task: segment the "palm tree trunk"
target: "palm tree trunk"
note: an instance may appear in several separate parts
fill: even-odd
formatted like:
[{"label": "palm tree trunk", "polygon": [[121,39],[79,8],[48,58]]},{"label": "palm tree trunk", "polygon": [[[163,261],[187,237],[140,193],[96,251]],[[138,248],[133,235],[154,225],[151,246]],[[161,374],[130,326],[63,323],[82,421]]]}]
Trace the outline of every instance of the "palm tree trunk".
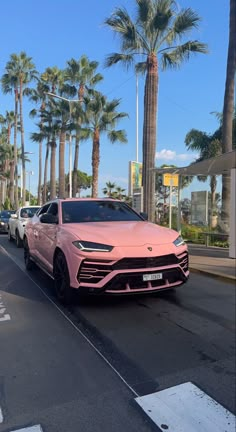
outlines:
[{"label": "palm tree trunk", "polygon": [[49,153],[50,145],[48,141],[46,148],[46,152],[44,166],[44,177],[43,194],[43,205],[47,200],[47,181],[48,165]]},{"label": "palm tree trunk", "polygon": [[[232,136],[233,122],[234,100],[235,77],[236,65],[236,0],[230,0],[230,13],[229,36],[228,56],[227,61],[226,82],[225,86],[224,105],[223,112],[222,135],[222,153],[228,152],[232,150]],[[230,199],[230,175],[222,175],[222,208],[221,217],[224,222],[226,227],[229,225]]]},{"label": "palm tree trunk", "polygon": [[17,136],[18,116],[18,91],[17,86],[14,91],[15,93],[15,108],[14,115],[15,113],[14,126],[14,169],[15,185],[15,189],[14,193],[15,197],[14,201],[15,207],[17,210],[19,206],[18,195],[18,168],[17,161],[18,163],[17,146]]},{"label": "palm tree trunk", "polygon": [[74,159],[72,183],[72,196],[75,197],[76,197],[77,189],[77,173],[78,169],[79,151],[79,146],[80,144],[79,139],[79,135],[80,134],[76,133],[75,151]]},{"label": "palm tree trunk", "polygon": [[52,142],[51,145],[51,151],[50,168],[50,200],[56,198],[56,142]]},{"label": "palm tree trunk", "polygon": [[15,206],[14,205],[14,161],[10,161],[10,199],[11,207]]},{"label": "palm tree trunk", "polygon": [[158,78],[158,68],[156,55],[154,54],[149,55],[147,61],[147,73],[145,85],[144,104],[144,114],[145,112],[143,128],[143,177],[142,181],[143,185],[143,204],[144,210],[148,215],[149,220],[153,222],[155,221],[155,175],[154,171],[155,165],[156,141],[156,126],[157,104]]},{"label": "palm tree trunk", "polygon": [[59,198],[64,198],[65,196],[65,165],[64,161],[65,157],[65,146],[66,134],[64,128],[62,128],[60,134],[59,154]]},{"label": "palm tree trunk", "polygon": [[100,142],[99,138],[100,138],[98,129],[97,131],[96,129],[94,132],[93,142],[92,159],[92,197],[97,199],[98,195],[98,173],[100,158]]},{"label": "palm tree trunk", "polygon": [[25,160],[25,155],[24,136],[24,132],[23,113],[23,87],[22,78],[20,81],[20,120],[21,140],[21,153],[22,173],[22,178],[23,182],[22,189],[22,205],[25,205],[25,199],[26,183],[26,179]]}]

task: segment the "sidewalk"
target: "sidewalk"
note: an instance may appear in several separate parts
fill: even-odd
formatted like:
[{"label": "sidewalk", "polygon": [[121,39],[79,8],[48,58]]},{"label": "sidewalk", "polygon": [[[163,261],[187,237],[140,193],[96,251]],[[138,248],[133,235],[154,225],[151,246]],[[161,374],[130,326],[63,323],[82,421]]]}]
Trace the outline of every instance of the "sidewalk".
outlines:
[{"label": "sidewalk", "polygon": [[225,249],[213,247],[207,247],[202,245],[190,244],[188,245],[189,253],[190,267],[190,271],[195,272],[203,273],[214,277],[218,277],[234,283],[236,283],[236,260],[234,259],[228,258],[229,254],[228,249]]}]

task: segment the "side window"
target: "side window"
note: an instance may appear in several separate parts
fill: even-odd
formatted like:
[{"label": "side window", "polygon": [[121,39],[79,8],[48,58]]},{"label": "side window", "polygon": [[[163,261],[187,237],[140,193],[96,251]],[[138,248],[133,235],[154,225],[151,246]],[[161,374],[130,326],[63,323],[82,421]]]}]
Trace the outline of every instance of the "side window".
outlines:
[{"label": "side window", "polygon": [[41,214],[42,214],[46,213],[49,207],[50,207],[50,203],[48,204],[47,204],[40,208],[38,212],[37,213],[38,218]]},{"label": "side window", "polygon": [[47,212],[48,213],[53,215],[56,216],[58,215],[58,204],[54,202],[54,203],[51,204]]}]

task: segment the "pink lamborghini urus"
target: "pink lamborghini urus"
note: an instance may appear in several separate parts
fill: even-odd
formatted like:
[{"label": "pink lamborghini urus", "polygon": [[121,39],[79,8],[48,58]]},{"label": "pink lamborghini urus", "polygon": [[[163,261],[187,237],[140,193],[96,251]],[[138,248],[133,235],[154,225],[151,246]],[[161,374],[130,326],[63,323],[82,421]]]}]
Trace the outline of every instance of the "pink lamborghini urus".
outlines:
[{"label": "pink lamborghini urus", "polygon": [[179,286],[188,280],[189,275],[187,246],[176,231],[151,223],[123,202],[111,199],[73,198],[75,199],[59,199],[49,202],[39,209],[26,226],[24,240],[24,257],[27,270],[31,270],[35,263],[54,280],[56,292],[60,302],[69,303],[72,298],[73,287],[83,294],[132,294],[154,292]]}]

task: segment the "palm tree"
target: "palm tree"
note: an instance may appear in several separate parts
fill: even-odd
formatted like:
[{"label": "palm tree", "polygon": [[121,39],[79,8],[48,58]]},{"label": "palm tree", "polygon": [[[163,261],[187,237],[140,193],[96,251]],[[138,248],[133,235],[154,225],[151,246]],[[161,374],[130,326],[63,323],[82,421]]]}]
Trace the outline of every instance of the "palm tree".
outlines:
[{"label": "palm tree", "polygon": [[[189,59],[191,53],[207,53],[206,45],[195,40],[191,40],[181,43],[184,36],[192,30],[198,27],[200,19],[198,15],[190,8],[179,11],[178,6],[173,0],[135,0],[136,8],[136,17],[133,21],[125,8],[116,8],[112,15],[105,20],[105,24],[109,26],[119,37],[121,42],[121,53],[113,53],[107,57],[105,65],[109,67],[120,62],[127,68],[135,64],[137,72],[145,73],[144,115],[143,134],[143,184],[144,210],[148,215],[151,221],[155,221],[155,181],[154,174],[156,145],[157,103],[159,68],[159,63],[163,70],[170,68],[178,68],[182,62]],[[137,61],[141,56],[141,62]]]},{"label": "palm tree", "polygon": [[[230,0],[229,35],[228,55],[226,77],[225,90],[223,111],[222,134],[222,149],[223,153],[228,152],[232,150],[232,129],[233,131],[232,122],[234,109],[235,85],[236,61],[236,0]],[[227,174],[223,174],[222,179],[222,209],[221,216],[228,226],[229,221],[230,203],[230,175]]]},{"label": "palm tree", "polygon": [[113,192],[113,190],[116,186],[116,184],[109,181],[107,183],[106,181],[106,186],[104,189],[103,187],[103,191],[104,195],[108,195],[106,196],[111,197]]},{"label": "palm tree", "polygon": [[[94,61],[89,61],[86,55],[82,55],[77,61],[73,58],[67,62],[67,67],[65,71],[65,80],[69,82],[72,87],[70,91],[76,95],[76,93],[79,101],[83,102],[84,96],[90,94],[92,89],[102,80],[103,80],[103,76],[99,73],[96,72],[98,66],[98,62]],[[79,151],[80,139],[82,138],[86,139],[81,131],[81,127],[83,111],[81,106],[76,106],[76,104],[73,104],[74,118],[75,127],[76,131],[75,140],[75,149],[73,169],[72,190],[72,197],[76,196],[77,186],[77,177],[79,155]]]},{"label": "palm tree", "polygon": [[[15,185],[14,194],[14,204],[16,209],[17,209],[19,205],[18,200],[18,177],[17,154],[17,142],[18,120],[18,105],[19,99],[18,80],[16,76],[15,71],[11,69],[6,67],[6,71],[1,80],[2,88],[4,94],[12,93],[13,90],[14,92],[15,103],[14,110],[14,181]],[[7,64],[8,65],[9,61]]]},{"label": "palm tree", "polygon": [[[39,129],[41,129],[43,125],[43,119],[42,121],[44,111],[46,106],[46,100],[47,96],[46,94],[49,90],[49,86],[40,79],[39,79],[37,83],[37,85],[36,89],[32,89],[31,92],[30,96],[30,100],[37,104],[39,104],[39,108],[38,109],[34,109],[30,112],[30,116],[34,118],[37,114],[40,118],[40,122]],[[37,199],[38,205],[41,205],[42,201],[42,196],[41,192],[42,186],[42,140],[38,142],[39,146],[38,172],[38,178]]]},{"label": "palm tree", "polygon": [[39,132],[35,132],[31,134],[31,138],[32,142],[41,143],[46,140],[46,151],[44,165],[44,171],[43,194],[42,200],[44,204],[48,200],[47,191],[47,182],[48,168],[49,154],[50,156],[50,199],[54,199],[57,195],[56,190],[56,146],[57,148],[56,140],[59,134],[60,127],[55,117],[55,106],[53,101],[49,101],[46,107],[41,111],[40,118],[40,123],[38,124]]},{"label": "palm tree", "polygon": [[98,177],[100,158],[100,139],[102,134],[106,134],[111,143],[119,142],[123,143],[127,142],[126,132],[123,130],[114,130],[119,120],[127,116],[127,114],[123,112],[119,112],[116,110],[119,106],[121,100],[115,99],[109,102],[104,95],[98,92],[95,92],[93,101],[85,98],[86,112],[86,122],[93,142],[92,153],[92,197],[98,197]]},{"label": "palm tree", "polygon": [[[19,94],[20,121],[21,144],[22,162],[23,184],[23,193],[22,200],[23,206],[25,203],[25,189],[26,183],[25,160],[25,155],[24,132],[23,109],[23,92],[26,86],[37,76],[37,72],[34,64],[31,57],[28,57],[26,53],[22,51],[19,55],[15,54],[11,54],[10,59],[7,63],[6,68],[6,73],[3,77],[2,82],[8,85],[8,89],[10,83],[13,82],[17,90],[17,94]],[[15,114],[17,119],[17,113],[15,108]]]}]

